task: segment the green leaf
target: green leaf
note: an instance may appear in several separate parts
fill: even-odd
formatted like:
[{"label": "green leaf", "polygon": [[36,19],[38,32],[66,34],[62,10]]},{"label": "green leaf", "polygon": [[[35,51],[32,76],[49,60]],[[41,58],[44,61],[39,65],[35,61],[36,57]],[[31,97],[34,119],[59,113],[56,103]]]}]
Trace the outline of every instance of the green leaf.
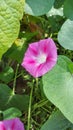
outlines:
[{"label": "green leaf", "polygon": [[12,79],[14,75],[14,71],[11,67],[7,66],[6,66],[2,72],[0,72],[0,80],[6,83],[9,83]]},{"label": "green leaf", "polygon": [[3,112],[3,117],[6,121],[6,119],[10,119],[18,117],[20,117],[22,114],[20,110],[16,108],[13,107],[8,109],[4,111]]},{"label": "green leaf", "polygon": [[63,68],[63,71],[68,72],[66,71],[70,72],[69,69],[69,65],[72,64],[73,64],[73,62],[67,57],[63,55],[59,55],[58,58],[57,64],[61,67],[62,70]]},{"label": "green leaf", "polygon": [[[11,46],[11,47],[4,55],[5,57],[9,57],[11,59],[15,60],[19,63],[21,63],[25,52],[28,45],[25,41],[25,44],[23,39],[19,39],[15,41],[17,42],[15,43]],[[19,54],[20,54],[20,55],[19,56]]]},{"label": "green leaf", "polygon": [[72,115],[73,111],[73,77],[69,70],[68,65],[68,64],[73,62],[70,61],[69,63],[69,59],[67,62],[67,57],[65,61],[65,55],[63,59],[62,58],[58,58],[58,62],[54,68],[49,72],[47,74],[43,76],[43,86],[44,92],[47,98],[57,107],[61,110],[61,111],[66,117],[68,119],[73,123],[73,113]]},{"label": "green leaf", "polygon": [[25,11],[26,13],[31,15],[38,16],[46,14],[51,8],[53,5],[55,0],[36,0],[38,1],[32,0],[26,0]]},{"label": "green leaf", "polygon": [[70,63],[68,66],[69,69],[72,74],[73,74],[73,63]]},{"label": "green leaf", "polygon": [[24,0],[0,0],[0,60],[2,56],[2,55],[10,48],[12,44],[18,36],[19,31],[20,27],[20,22],[19,22],[21,19],[23,15]]},{"label": "green leaf", "polygon": [[[58,109],[57,111],[53,112],[50,117],[42,127],[41,130],[67,130],[69,128],[73,128],[73,124],[70,123],[62,114]],[[73,130],[73,129],[69,129],[72,130]]]},{"label": "green leaf", "polygon": [[59,8],[63,6],[61,5],[63,5],[65,0],[55,0],[54,5],[55,8]]},{"label": "green leaf", "polygon": [[68,19],[68,20],[65,21],[65,22],[62,26],[58,34],[58,40],[61,45],[65,48],[68,49],[73,50],[73,21],[72,21]]},{"label": "green leaf", "polygon": [[[21,39],[16,39],[14,43],[10,48],[11,49],[7,49],[9,50],[4,54],[4,57],[9,57],[11,59],[15,60],[19,63],[21,63],[23,59],[24,54],[28,46],[29,41],[35,36],[36,36],[37,32],[33,32],[35,33],[20,33],[20,35]],[[19,56],[19,54],[20,54],[20,55]]]},{"label": "green leaf", "polygon": [[0,109],[3,110],[4,110],[11,107],[15,107],[22,111],[27,110],[29,101],[29,96],[25,95],[23,95],[13,94],[12,90],[6,85],[4,84],[0,84]]},{"label": "green leaf", "polygon": [[72,21],[73,19],[73,0],[65,0],[64,5],[64,13],[66,17],[71,19]]}]

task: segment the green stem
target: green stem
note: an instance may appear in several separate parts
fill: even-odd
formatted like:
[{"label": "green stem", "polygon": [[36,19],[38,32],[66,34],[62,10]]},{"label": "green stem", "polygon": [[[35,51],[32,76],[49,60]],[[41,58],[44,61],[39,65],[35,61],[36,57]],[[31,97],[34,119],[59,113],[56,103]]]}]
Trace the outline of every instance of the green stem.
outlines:
[{"label": "green stem", "polygon": [[[22,74],[21,73],[17,75],[16,78],[16,79],[20,77]],[[11,80],[11,81],[12,82],[14,79]]]},{"label": "green stem", "polygon": [[[31,118],[31,112],[32,100],[33,88],[34,84],[34,80],[33,79],[33,84],[31,88],[30,97],[29,102],[28,115],[28,121],[27,130],[30,130]],[[38,89],[38,78],[36,78],[36,89]]]},{"label": "green stem", "polygon": [[[31,112],[32,100],[33,89],[33,85],[32,84],[30,95],[29,103],[28,114],[28,121],[27,130],[30,130],[31,118]],[[34,84],[34,81],[33,82]]]},{"label": "green stem", "polygon": [[36,89],[38,89],[38,78],[36,78]]},{"label": "green stem", "polygon": [[16,84],[17,73],[18,73],[19,64],[17,64],[17,68],[16,69],[14,81],[13,86],[13,94],[15,94],[15,90]]}]

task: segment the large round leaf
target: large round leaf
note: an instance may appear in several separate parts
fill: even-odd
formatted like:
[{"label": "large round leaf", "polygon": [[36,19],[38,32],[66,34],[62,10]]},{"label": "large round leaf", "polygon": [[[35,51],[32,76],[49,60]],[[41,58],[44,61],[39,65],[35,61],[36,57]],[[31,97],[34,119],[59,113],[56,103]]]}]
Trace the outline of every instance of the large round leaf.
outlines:
[{"label": "large round leaf", "polygon": [[65,16],[71,19],[72,21],[73,19],[73,0],[65,0],[64,5],[64,12]]},{"label": "large round leaf", "polygon": [[26,0],[25,11],[27,13],[31,15],[37,16],[45,14],[49,11],[54,3],[54,0]]},{"label": "large round leaf", "polygon": [[67,57],[65,61],[65,56],[64,58],[60,57],[59,57],[57,65],[49,72],[45,75],[43,77],[43,86],[44,92],[47,97],[54,105],[58,107],[65,116],[73,123],[73,113],[72,115],[73,111],[73,77],[70,71],[69,70],[69,66],[68,68],[69,62],[71,65],[71,61],[67,60]]},{"label": "large round leaf", "polygon": [[24,0],[0,0],[0,60],[2,56],[8,49],[9,48],[10,48],[12,44],[18,36],[19,31],[20,27],[20,22],[19,22],[22,17],[23,14]]},{"label": "large round leaf", "polygon": [[73,50],[73,21],[72,21],[68,19],[62,26],[60,32],[59,30],[58,39],[59,42],[64,48],[68,49]]}]

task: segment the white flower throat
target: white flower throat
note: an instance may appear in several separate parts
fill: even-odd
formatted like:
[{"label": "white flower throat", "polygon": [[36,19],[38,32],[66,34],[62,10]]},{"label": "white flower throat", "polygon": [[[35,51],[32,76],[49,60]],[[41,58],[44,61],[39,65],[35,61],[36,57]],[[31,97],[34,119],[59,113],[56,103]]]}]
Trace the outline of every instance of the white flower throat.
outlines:
[{"label": "white flower throat", "polygon": [[41,64],[45,62],[46,62],[46,55],[44,54],[40,54],[39,56],[38,54],[37,61],[40,65]]}]

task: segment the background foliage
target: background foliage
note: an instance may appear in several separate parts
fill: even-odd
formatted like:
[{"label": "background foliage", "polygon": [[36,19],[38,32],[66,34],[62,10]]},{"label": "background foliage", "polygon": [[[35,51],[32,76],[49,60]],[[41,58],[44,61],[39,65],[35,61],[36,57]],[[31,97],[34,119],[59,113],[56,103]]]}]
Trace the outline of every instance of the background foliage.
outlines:
[{"label": "background foliage", "polygon": [[[0,119],[9,119],[17,117],[21,118],[22,121],[25,125],[25,129],[42,130],[73,130],[73,82],[73,27],[73,0],[36,0],[38,1],[30,0],[0,0]],[[55,41],[57,47],[58,53],[58,59],[57,63],[53,69],[49,72],[43,76],[38,79],[39,80],[35,79],[31,76],[21,67],[21,63],[24,55],[28,47],[29,43],[43,39],[47,38],[50,37]],[[29,107],[31,108],[30,115],[30,128],[28,129],[29,113],[28,114]],[[32,99],[30,102],[30,94],[32,91]],[[33,90],[32,89],[32,85],[33,87],[34,85]],[[32,105],[29,104],[32,102]]]}]

